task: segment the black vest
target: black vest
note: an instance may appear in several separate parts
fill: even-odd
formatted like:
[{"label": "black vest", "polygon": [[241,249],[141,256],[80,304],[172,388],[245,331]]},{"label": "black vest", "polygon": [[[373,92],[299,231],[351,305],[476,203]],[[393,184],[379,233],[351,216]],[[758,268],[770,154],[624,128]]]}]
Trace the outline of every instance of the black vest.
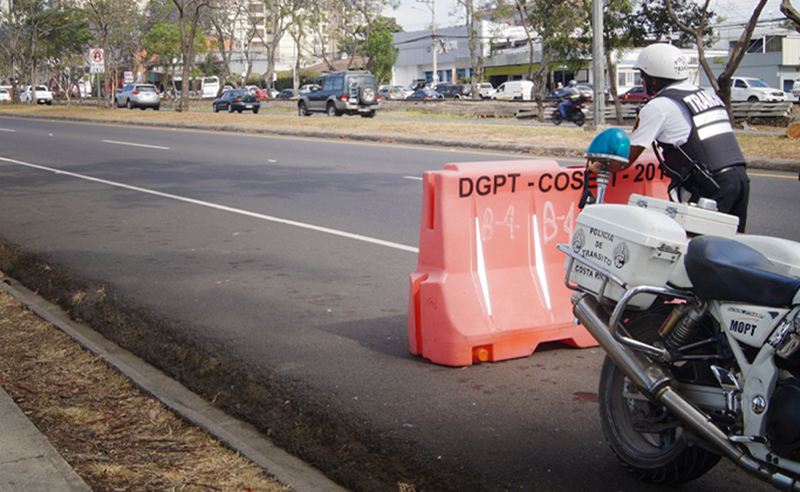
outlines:
[{"label": "black vest", "polygon": [[682,180],[688,176],[692,169],[692,163],[687,158],[706,165],[709,171],[714,172],[733,165],[744,165],[746,161],[735,138],[725,105],[717,95],[701,89],[685,90],[673,88],[666,88],[655,97],[667,97],[680,102],[688,109],[691,115],[692,128],[687,142],[680,147],[658,143],[662,148],[665,161],[670,170],[678,174],[677,178]]}]

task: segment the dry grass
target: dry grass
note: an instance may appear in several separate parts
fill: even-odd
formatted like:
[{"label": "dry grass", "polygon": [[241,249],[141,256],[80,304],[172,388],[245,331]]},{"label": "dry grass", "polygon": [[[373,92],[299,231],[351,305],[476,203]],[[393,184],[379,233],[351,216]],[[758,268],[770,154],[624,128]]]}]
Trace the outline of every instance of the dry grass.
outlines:
[{"label": "dry grass", "polygon": [[132,386],[129,380],[83,349],[70,338],[28,310],[0,288],[0,384],[65,459],[95,492],[136,491],[243,491],[280,492],[291,491],[270,477],[259,467],[222,445],[205,433],[181,420],[154,398]]},{"label": "dry grass", "polygon": [[[332,118],[322,117],[301,118],[294,116],[293,102],[283,103],[268,103],[258,115],[214,113],[207,110],[211,105],[201,106],[189,112],[161,111],[135,111],[79,106],[30,107],[18,104],[2,106],[2,112],[8,114],[21,112],[34,114],[109,120],[121,123],[128,121],[167,122],[178,124],[202,124],[279,130],[296,129],[382,135],[404,135],[476,142],[495,142],[553,146],[565,146],[585,149],[596,134],[570,125],[504,125],[488,123],[486,118],[438,112],[431,106],[415,105],[406,110],[398,109],[381,112],[381,118],[371,119],[352,117]],[[741,134],[737,137],[746,157],[797,160],[800,153],[800,140],[787,138],[785,128],[764,126],[752,127],[765,132],[780,131],[781,135],[763,134]]]}]

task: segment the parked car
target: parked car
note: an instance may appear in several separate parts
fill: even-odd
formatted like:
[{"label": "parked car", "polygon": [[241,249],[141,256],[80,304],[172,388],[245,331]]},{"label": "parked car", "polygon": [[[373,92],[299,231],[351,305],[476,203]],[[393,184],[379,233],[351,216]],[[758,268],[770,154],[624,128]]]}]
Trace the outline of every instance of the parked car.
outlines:
[{"label": "parked car", "polygon": [[496,90],[491,83],[485,82],[478,84],[478,91],[480,99],[487,99],[492,97]]},{"label": "parked car", "polygon": [[443,95],[445,99],[471,99],[472,89],[470,84],[440,84],[436,86],[435,90]]},{"label": "parked car", "polygon": [[762,101],[767,101],[780,102],[786,100],[786,93],[780,89],[772,88],[762,80],[757,78],[743,77],[731,77],[731,101],[747,101],[751,102]]},{"label": "parked car", "polygon": [[645,102],[649,101],[650,97],[646,92],[643,86],[635,86],[630,89],[621,95],[619,97],[621,101],[638,101]]},{"label": "parked car", "polygon": [[562,100],[565,96],[566,92],[566,88],[557,88],[548,92],[545,96],[545,101],[558,101]]},{"label": "parked car", "polygon": [[294,99],[298,97],[298,96],[297,92],[293,89],[288,88],[290,89],[282,89],[276,97],[276,99]]},{"label": "parked car", "polygon": [[406,97],[406,100],[443,100],[444,96],[440,93],[432,89],[427,88],[423,88],[416,91],[410,95]]},{"label": "parked car", "polygon": [[379,87],[379,92],[380,96],[384,99],[405,99],[406,95],[403,91],[403,88],[399,86],[391,86],[385,85]]},{"label": "parked car", "polygon": [[279,93],[276,89],[268,88],[259,89],[256,95],[260,102],[268,98],[275,99],[278,97]]},{"label": "parked car", "polygon": [[594,89],[592,85],[588,84],[577,84],[577,88],[581,93],[581,94],[587,101],[591,101],[594,96]]},{"label": "parked car", "polygon": [[6,89],[0,89],[0,102],[10,102],[11,98],[10,91]]},{"label": "parked car", "polygon": [[44,85],[37,85],[33,86],[29,85],[24,87],[24,88],[20,94],[20,101],[25,103],[30,101],[39,104],[43,104],[52,105],[53,95]]},{"label": "parked car", "polygon": [[301,95],[305,93],[308,93],[314,90],[315,84],[303,84],[298,90],[298,91]]},{"label": "parked car", "polygon": [[156,87],[151,84],[128,84],[122,88],[122,90],[115,94],[114,98],[116,107],[126,107],[129,109],[140,108],[143,110],[149,107],[159,111],[161,97]]},{"label": "parked car", "polygon": [[298,103],[298,113],[302,116],[308,116],[313,112],[325,112],[330,116],[352,115],[359,114],[363,117],[374,117],[380,106],[380,96],[378,92],[378,86],[372,73],[365,71],[343,71],[328,73],[318,77],[314,84],[311,92],[305,94],[301,93]]},{"label": "parked car", "polygon": [[399,87],[402,92],[403,96],[404,99],[408,97],[409,95],[413,94],[414,90],[410,87],[398,86],[396,87]]},{"label": "parked car", "polygon": [[212,103],[212,108],[215,113],[221,110],[226,110],[230,113],[236,112],[241,113],[246,110],[257,114],[260,108],[260,104],[255,93],[247,89],[234,89],[223,92],[219,98],[215,99]]}]

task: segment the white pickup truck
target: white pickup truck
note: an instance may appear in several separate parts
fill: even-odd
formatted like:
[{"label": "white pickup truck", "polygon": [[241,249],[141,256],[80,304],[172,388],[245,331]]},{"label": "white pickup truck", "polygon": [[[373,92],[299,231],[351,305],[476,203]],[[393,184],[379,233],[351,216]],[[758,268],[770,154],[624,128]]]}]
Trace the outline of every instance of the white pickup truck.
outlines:
[{"label": "white pickup truck", "polygon": [[38,85],[34,86],[26,86],[20,94],[20,102],[34,102],[40,104],[52,105],[53,97],[52,93],[44,85]]},{"label": "white pickup truck", "polygon": [[731,77],[731,101],[735,102],[740,101],[757,102],[755,101],[781,102],[786,100],[786,93],[782,90],[770,87],[762,80],[757,78],[741,77]]}]

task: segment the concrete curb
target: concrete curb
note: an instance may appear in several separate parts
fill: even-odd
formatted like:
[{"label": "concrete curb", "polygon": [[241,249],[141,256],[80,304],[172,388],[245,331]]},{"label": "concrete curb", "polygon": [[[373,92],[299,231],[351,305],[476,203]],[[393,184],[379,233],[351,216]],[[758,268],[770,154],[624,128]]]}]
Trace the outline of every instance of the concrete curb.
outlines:
[{"label": "concrete curb", "polygon": [[[371,134],[318,130],[262,128],[248,128],[243,126],[202,124],[133,121],[116,119],[16,114],[7,114],[0,112],[3,116],[27,118],[121,125],[129,125],[162,128],[178,128],[196,130],[291,136],[314,138],[343,139],[361,141],[464,148],[518,153],[522,154],[573,157],[583,157],[585,149],[576,147],[494,142],[480,142],[452,139],[446,139],[394,134]],[[750,169],[770,170],[782,172],[800,172],[800,160],[757,158],[747,158],[747,164]]]},{"label": "concrete curb", "polygon": [[128,377],[138,386],[152,395],[184,419],[201,428],[270,473],[281,483],[299,492],[346,492],[346,489],[333,482],[318,470],[274,445],[251,425],[233,418],[216,408],[157,369],[88,328],[73,321],[57,306],[43,299],[11,278],[1,277],[0,286],[39,316],[54,325],[88,350],[101,357],[110,365]]}]

